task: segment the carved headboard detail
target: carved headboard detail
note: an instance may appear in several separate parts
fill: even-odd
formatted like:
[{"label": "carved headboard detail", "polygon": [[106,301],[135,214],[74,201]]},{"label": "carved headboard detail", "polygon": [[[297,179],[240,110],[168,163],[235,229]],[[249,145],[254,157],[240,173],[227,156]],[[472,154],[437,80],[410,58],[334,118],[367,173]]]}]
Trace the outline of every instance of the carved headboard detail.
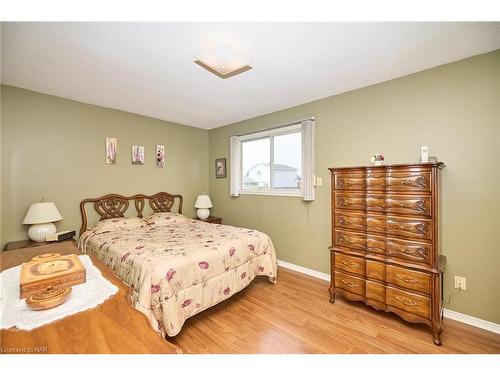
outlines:
[{"label": "carved headboard detail", "polygon": [[87,224],[88,220],[85,208],[85,204],[90,203],[94,203],[94,209],[99,216],[99,220],[124,217],[126,212],[129,207],[129,202],[133,200],[137,213],[137,217],[142,218],[146,200],[148,200],[149,204],[154,213],[163,212],[171,212],[177,199],[179,200],[177,212],[182,214],[183,196],[176,194],[172,194],[165,192],[160,192],[153,195],[138,194],[131,196],[124,196],[117,194],[108,194],[101,197],[84,199],[80,204],[80,209],[82,224],[80,230],[80,235],[87,230]]}]

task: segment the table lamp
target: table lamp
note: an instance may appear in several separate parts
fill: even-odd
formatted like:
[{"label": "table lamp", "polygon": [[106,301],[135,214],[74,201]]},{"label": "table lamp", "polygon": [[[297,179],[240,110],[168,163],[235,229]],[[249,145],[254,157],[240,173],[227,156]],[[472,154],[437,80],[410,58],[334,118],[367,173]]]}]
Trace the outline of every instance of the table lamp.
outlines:
[{"label": "table lamp", "polygon": [[56,233],[56,226],[52,223],[60,220],[63,218],[53,202],[45,202],[43,201],[31,204],[25,217],[22,223],[25,224],[32,224],[27,232],[30,239],[37,242],[41,242],[45,241],[47,235]]},{"label": "table lamp", "polygon": [[212,203],[208,195],[203,194],[198,196],[195,204],[195,208],[197,208],[197,214],[198,218],[203,220],[208,218],[210,216],[210,212],[209,208],[213,207]]}]

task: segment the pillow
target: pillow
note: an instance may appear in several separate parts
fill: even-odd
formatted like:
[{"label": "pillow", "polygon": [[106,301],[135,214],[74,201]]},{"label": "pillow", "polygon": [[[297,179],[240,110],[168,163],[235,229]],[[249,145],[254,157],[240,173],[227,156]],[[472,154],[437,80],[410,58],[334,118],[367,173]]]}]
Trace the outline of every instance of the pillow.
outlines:
[{"label": "pillow", "polygon": [[145,219],[148,224],[154,226],[166,226],[175,223],[180,223],[185,222],[191,220],[183,215],[178,213],[168,212],[161,212],[159,213],[155,213],[151,215]]},{"label": "pillow", "polygon": [[135,229],[148,226],[148,223],[144,220],[137,217],[131,218],[116,218],[108,219],[100,221],[93,226],[92,230],[96,233],[100,233],[130,229]]}]

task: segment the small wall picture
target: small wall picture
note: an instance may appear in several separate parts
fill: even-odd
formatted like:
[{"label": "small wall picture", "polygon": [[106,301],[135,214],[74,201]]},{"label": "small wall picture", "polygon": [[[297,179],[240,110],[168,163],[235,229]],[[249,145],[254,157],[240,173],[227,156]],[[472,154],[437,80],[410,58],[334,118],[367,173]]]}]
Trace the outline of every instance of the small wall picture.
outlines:
[{"label": "small wall picture", "polygon": [[144,163],[144,146],[140,145],[133,145],[132,148],[132,164],[137,165],[143,165]]},{"label": "small wall picture", "polygon": [[156,145],[156,153],[155,158],[156,166],[160,168],[163,168],[165,164],[165,146],[163,145]]},{"label": "small wall picture", "polygon": [[216,178],[226,178],[226,158],[215,159]]},{"label": "small wall picture", "polygon": [[107,137],[106,138],[106,164],[111,165],[112,165],[116,164],[117,146],[117,138]]}]

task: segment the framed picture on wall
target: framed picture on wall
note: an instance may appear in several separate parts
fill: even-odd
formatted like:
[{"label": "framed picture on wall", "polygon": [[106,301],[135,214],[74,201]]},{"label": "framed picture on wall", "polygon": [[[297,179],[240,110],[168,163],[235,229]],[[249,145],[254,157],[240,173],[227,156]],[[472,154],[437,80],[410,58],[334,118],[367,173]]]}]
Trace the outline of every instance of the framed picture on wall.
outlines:
[{"label": "framed picture on wall", "polygon": [[220,158],[215,160],[215,166],[216,174],[216,178],[226,178],[226,158]]},{"label": "framed picture on wall", "polygon": [[165,163],[165,146],[163,145],[156,145],[156,154],[155,158],[156,166],[162,168],[164,167]]},{"label": "framed picture on wall", "polygon": [[116,164],[117,144],[117,139],[115,138],[110,137],[106,137],[106,164],[111,165],[112,165]]},{"label": "framed picture on wall", "polygon": [[144,146],[140,145],[133,145],[132,148],[132,164],[137,165],[144,165]]}]

